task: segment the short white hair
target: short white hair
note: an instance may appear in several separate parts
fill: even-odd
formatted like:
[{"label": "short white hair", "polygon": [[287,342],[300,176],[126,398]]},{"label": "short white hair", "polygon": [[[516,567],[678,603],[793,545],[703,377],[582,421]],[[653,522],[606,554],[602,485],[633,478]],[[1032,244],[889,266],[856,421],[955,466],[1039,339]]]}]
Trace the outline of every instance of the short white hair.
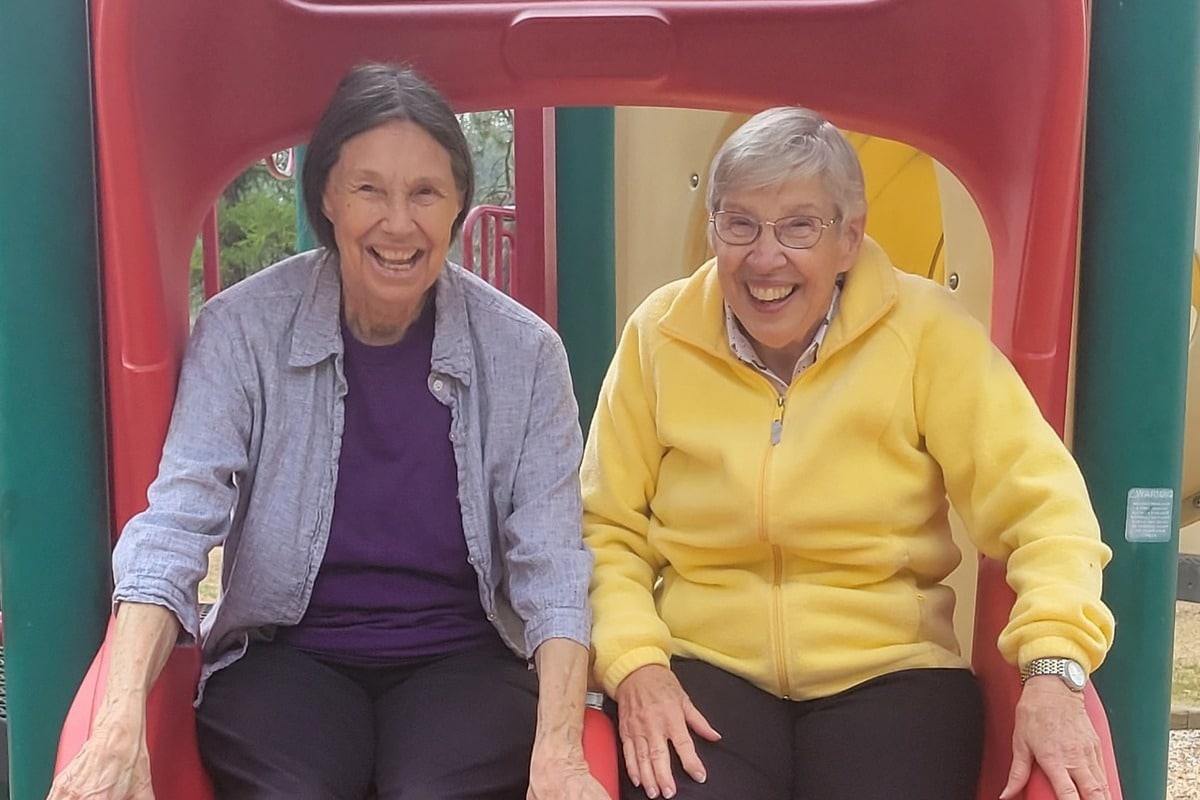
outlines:
[{"label": "short white hair", "polygon": [[819,113],[802,107],[787,106],[768,109],[753,116],[729,137],[715,156],[710,170],[706,200],[709,213],[720,211],[724,195],[732,190],[757,189],[775,185],[794,178],[819,178],[835,205],[839,220],[855,219],[865,215],[867,207],[862,169],[856,152],[841,132]]}]

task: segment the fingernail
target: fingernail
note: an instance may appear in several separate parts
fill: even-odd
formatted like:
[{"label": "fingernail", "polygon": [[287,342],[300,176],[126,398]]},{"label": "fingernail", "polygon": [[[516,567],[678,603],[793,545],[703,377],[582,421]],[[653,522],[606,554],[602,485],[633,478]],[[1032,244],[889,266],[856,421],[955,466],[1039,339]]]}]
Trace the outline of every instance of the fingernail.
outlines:
[{"label": "fingernail", "polygon": [[702,783],[706,782],[707,776],[704,771],[699,771],[693,775],[694,778],[697,782]]},{"label": "fingernail", "polygon": [[673,797],[675,793],[673,788],[669,787],[663,789],[663,797],[669,800]]},{"label": "fingernail", "polygon": [[648,797],[652,800],[658,796],[658,791],[654,788],[650,788],[646,790],[646,792]]}]

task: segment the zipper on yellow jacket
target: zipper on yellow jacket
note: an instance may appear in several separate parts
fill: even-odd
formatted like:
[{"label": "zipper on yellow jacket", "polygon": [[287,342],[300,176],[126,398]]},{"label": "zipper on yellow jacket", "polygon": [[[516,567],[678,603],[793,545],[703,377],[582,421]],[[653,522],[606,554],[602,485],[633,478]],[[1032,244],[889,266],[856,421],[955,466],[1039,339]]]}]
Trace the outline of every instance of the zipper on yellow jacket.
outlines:
[{"label": "zipper on yellow jacket", "polygon": [[774,568],[772,586],[773,618],[771,626],[775,661],[782,695],[784,699],[790,699],[790,683],[786,664],[783,628],[784,613],[782,588],[783,572],[783,555],[781,546],[771,541],[767,523],[769,516],[767,509],[768,492],[767,487],[769,470],[775,448],[781,442],[783,421],[786,408],[786,395],[780,394],[777,399],[777,416],[771,421],[770,444],[765,455],[760,476],[759,534],[762,541],[770,544]]}]

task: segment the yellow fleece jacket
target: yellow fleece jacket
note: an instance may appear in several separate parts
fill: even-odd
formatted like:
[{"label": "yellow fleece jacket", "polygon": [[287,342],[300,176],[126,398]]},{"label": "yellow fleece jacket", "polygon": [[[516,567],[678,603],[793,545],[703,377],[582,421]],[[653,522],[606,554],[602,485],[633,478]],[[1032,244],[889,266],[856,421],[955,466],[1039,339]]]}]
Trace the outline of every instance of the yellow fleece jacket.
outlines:
[{"label": "yellow fleece jacket", "polygon": [[948,496],[981,552],[1004,562],[1018,598],[998,644],[1005,659],[1022,664],[1041,656],[1071,657],[1093,671],[1111,644],[1115,621],[1100,599],[1101,569],[1109,559],[1078,468],[1016,373],[979,325],[940,285],[895,270],[879,246],[867,239],[846,281],[840,305],[815,364],[793,381],[785,396],[730,352],[714,262],[652,294],[629,319],[602,388],[582,465],[585,540],[596,556],[591,590],[596,677],[610,695],[632,670],[679,656],[705,660],[782,698],[806,699],[830,695],[882,674],[918,667],[966,667],[952,629],[953,591],[942,582],[962,558],[950,535]]}]

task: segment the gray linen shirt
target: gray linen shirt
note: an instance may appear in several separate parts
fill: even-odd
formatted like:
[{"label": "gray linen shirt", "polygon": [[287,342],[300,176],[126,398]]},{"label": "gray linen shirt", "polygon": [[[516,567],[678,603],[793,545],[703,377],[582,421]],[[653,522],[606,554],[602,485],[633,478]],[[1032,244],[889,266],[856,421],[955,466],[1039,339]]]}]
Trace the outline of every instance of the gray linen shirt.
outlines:
[{"label": "gray linen shirt", "polygon": [[[115,601],[160,604],[176,614],[186,640],[202,641],[201,693],[209,675],[239,659],[251,638],[271,638],[276,626],[296,624],[304,615],[327,543],[339,461],[346,389],[340,322],[341,285],[336,259],[314,250],[288,259],[215,296],[199,314],[185,354],[174,409],[157,477],[148,491],[149,508],[128,521],[114,552]],[[483,609],[511,650],[527,659],[545,639],[562,637],[589,644],[590,614],[587,596],[592,560],[581,538],[581,505],[578,477],[582,443],[565,351],[556,333],[536,315],[459,267],[448,263],[436,284],[435,329],[428,388],[449,409],[468,559],[477,572]],[[221,597],[201,624],[196,595],[211,547],[224,543]]]}]

